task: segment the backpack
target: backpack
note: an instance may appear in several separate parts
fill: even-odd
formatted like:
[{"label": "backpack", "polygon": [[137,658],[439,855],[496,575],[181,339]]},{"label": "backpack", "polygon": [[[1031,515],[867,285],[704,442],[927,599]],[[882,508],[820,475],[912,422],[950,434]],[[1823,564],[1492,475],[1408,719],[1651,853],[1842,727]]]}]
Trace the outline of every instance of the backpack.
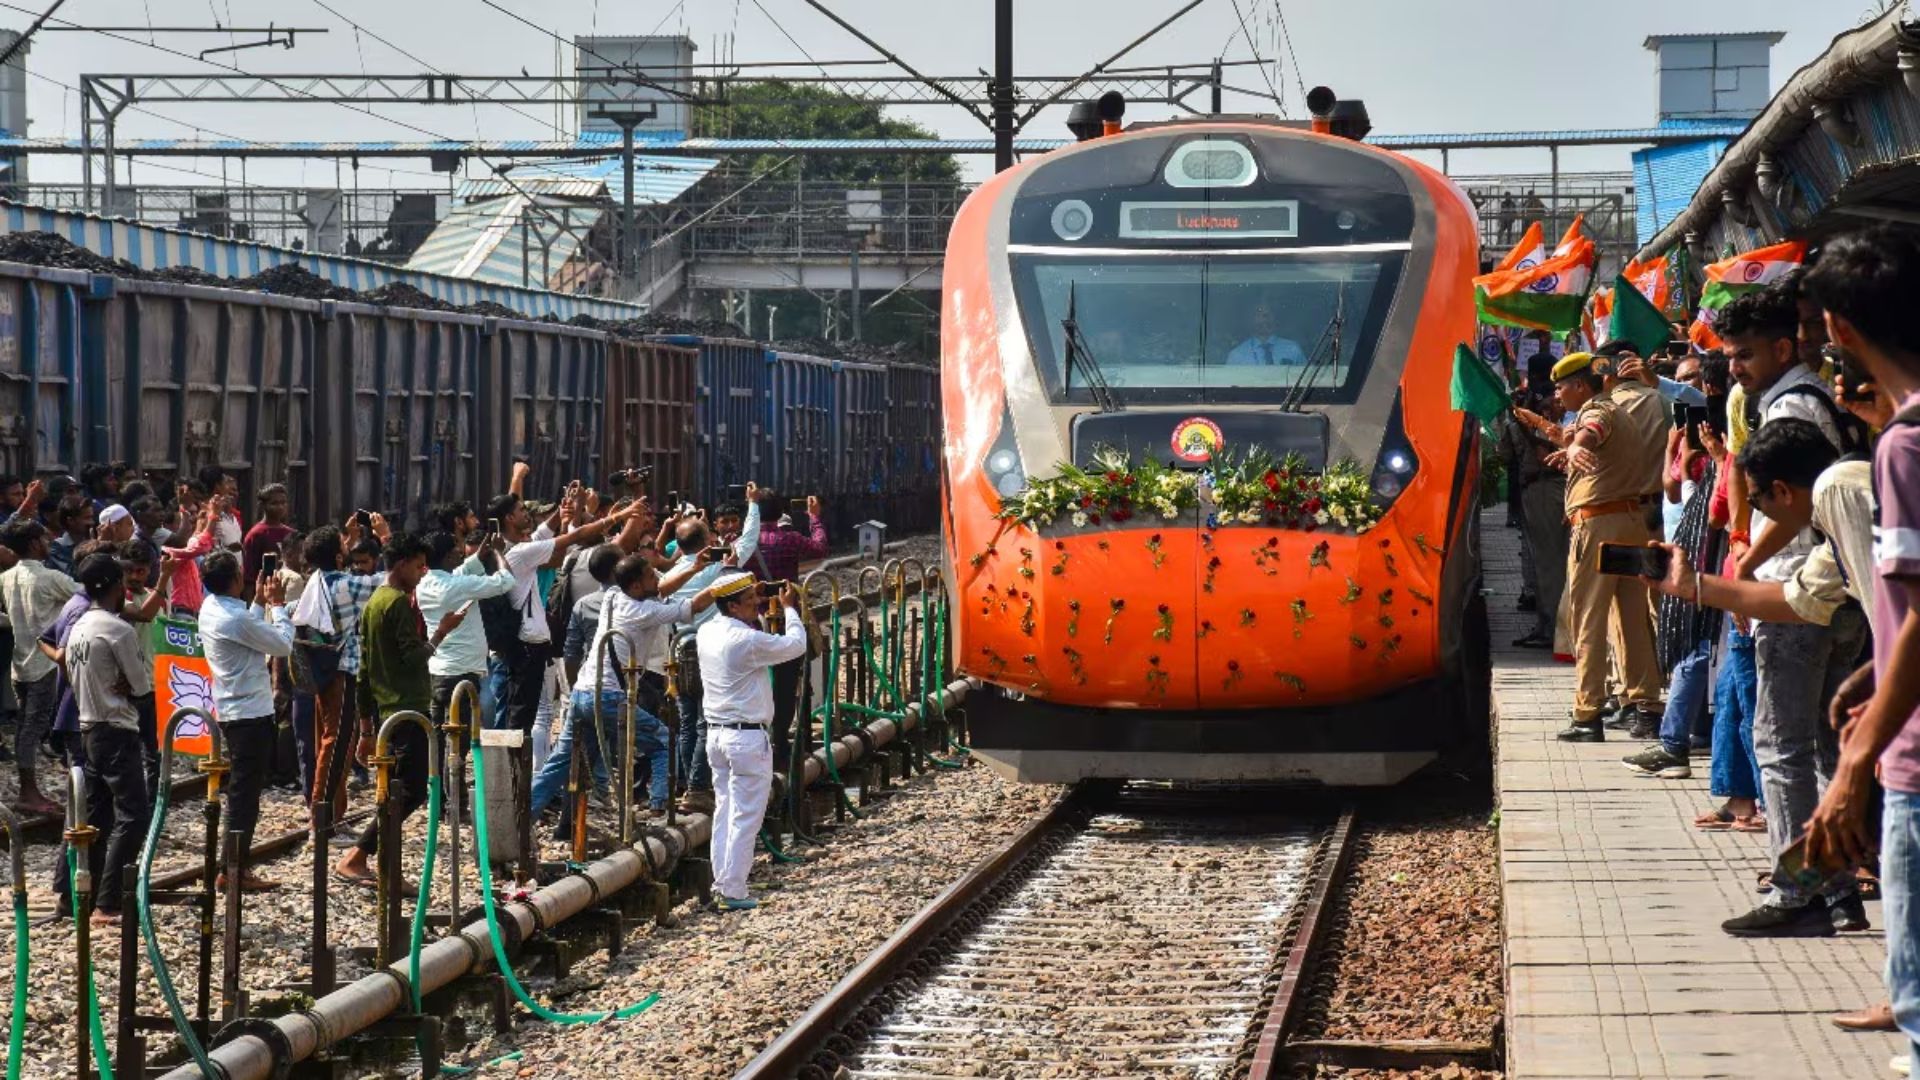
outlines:
[{"label": "backpack", "polygon": [[584,551],[580,547],[569,552],[558,570],[554,584],[546,599],[545,611],[549,632],[549,640],[557,645],[565,641],[572,610],[578,598],[574,595],[573,576]]},{"label": "backpack", "polygon": [[1776,400],[1792,395],[1812,396],[1825,409],[1842,441],[1837,448],[1842,458],[1863,458],[1870,453],[1871,434],[1866,424],[1850,412],[1840,407],[1824,389],[1812,383],[1800,382],[1785,388]]},{"label": "backpack", "polygon": [[491,651],[511,665],[524,644],[518,639],[523,617],[523,608],[514,601],[514,589],[505,594],[480,600],[478,607],[483,625],[486,643]]}]

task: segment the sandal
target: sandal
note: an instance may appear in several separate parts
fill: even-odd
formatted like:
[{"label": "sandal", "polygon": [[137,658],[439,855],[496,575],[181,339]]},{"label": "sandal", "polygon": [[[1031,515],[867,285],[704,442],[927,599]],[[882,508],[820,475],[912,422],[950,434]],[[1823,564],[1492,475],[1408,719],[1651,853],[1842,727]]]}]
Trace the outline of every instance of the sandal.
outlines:
[{"label": "sandal", "polygon": [[1727,807],[1723,806],[1702,814],[1693,819],[1692,823],[1695,828],[1706,830],[1721,830],[1731,828],[1736,823],[1736,817]]},{"label": "sandal", "polygon": [[1746,833],[1765,833],[1767,829],[1767,824],[1763,815],[1757,815],[1736,817],[1730,826],[1731,831]]},{"label": "sandal", "polygon": [[332,878],[343,883],[371,890],[375,888],[377,883],[374,875],[359,876],[346,874],[335,868],[331,873]]}]

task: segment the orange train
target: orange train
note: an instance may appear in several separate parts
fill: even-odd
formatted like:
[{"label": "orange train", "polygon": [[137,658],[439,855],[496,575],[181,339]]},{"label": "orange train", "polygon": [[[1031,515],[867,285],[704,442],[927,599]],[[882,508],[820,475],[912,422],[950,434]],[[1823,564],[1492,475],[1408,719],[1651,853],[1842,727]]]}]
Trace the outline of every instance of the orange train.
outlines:
[{"label": "orange train", "polygon": [[[1489,656],[1478,547],[1478,425],[1449,406],[1454,347],[1474,337],[1471,283],[1479,257],[1474,207],[1441,172],[1335,133],[1333,124],[1214,118],[1116,130],[1004,171],[977,189],[958,213],[946,252],[943,317],[944,519],[959,670],[987,684],[967,702],[973,750],[1004,773],[1043,783],[1099,777],[1391,784],[1452,750],[1485,753]],[[1010,516],[1063,474],[1080,479],[1054,512]],[[1317,116],[1351,116],[1355,105],[1316,91]],[[1283,497],[1244,499],[1249,478]],[[1131,495],[1143,481],[1173,496]]]}]

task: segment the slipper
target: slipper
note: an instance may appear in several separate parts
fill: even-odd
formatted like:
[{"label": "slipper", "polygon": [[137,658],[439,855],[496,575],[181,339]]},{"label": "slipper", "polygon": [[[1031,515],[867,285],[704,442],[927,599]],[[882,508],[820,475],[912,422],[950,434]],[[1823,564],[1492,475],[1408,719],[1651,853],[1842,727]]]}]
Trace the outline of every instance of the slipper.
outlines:
[{"label": "slipper", "polygon": [[332,878],[343,883],[372,890],[376,887],[376,879],[374,875],[360,876],[346,874],[335,868],[331,873]]},{"label": "slipper", "polygon": [[1736,819],[1734,814],[1723,806],[1714,810],[1702,814],[1693,819],[1692,825],[1698,829],[1709,830],[1726,829],[1732,827],[1735,823]]},{"label": "slipper", "polygon": [[1730,824],[1731,831],[1746,833],[1767,833],[1767,824],[1764,817],[1759,815],[1744,817],[1738,817]]}]

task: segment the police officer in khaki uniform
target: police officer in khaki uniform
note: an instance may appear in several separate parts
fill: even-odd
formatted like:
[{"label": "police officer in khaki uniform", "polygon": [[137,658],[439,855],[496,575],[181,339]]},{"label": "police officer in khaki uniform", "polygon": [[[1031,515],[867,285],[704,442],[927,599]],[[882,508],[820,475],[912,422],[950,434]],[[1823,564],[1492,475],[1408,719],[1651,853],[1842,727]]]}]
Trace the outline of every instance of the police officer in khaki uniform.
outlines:
[{"label": "police officer in khaki uniform", "polygon": [[1657,660],[1647,586],[1641,578],[1600,574],[1598,556],[1601,543],[1643,546],[1653,537],[1647,525],[1647,498],[1659,486],[1669,420],[1656,392],[1634,381],[1617,379],[1611,358],[1599,360],[1585,352],[1565,356],[1553,369],[1556,400],[1563,409],[1577,413],[1562,454],[1569,476],[1564,507],[1570,527],[1567,581],[1576,668],[1576,692],[1572,725],[1558,735],[1563,741],[1602,742],[1609,659],[1609,614],[1617,620],[1624,700],[1640,719],[1655,719],[1661,714],[1662,677]]}]

